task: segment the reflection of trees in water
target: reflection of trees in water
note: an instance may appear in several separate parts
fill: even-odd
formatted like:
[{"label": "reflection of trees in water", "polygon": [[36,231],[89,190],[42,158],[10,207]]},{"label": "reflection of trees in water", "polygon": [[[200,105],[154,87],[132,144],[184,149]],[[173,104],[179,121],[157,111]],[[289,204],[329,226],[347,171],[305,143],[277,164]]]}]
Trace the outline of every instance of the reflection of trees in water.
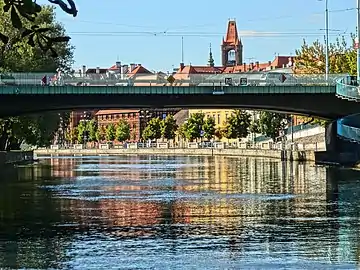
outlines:
[{"label": "reflection of trees in water", "polygon": [[[336,203],[339,199],[338,193],[345,192],[338,189],[338,183],[331,180],[340,178],[328,170],[308,164],[289,163],[266,159],[242,157],[170,157],[129,156],[116,158],[52,160],[54,170],[44,166],[37,170],[21,169],[14,175],[7,174],[12,183],[8,186],[0,189],[1,231],[8,238],[17,239],[17,254],[26,249],[21,239],[31,239],[31,248],[27,249],[29,260],[26,265],[34,267],[30,258],[45,256],[46,251],[39,247],[41,242],[53,255],[46,255],[56,261],[58,256],[64,256],[62,249],[66,244],[53,239],[58,235],[62,236],[98,232],[111,235],[120,239],[144,236],[169,239],[214,236],[221,236],[227,247],[233,252],[247,251],[244,244],[253,241],[262,242],[269,252],[277,251],[277,243],[295,242],[306,257],[324,256],[323,245],[329,248],[332,260],[339,254],[337,244],[340,225],[336,223],[341,211]],[[104,196],[95,200],[53,199],[52,194],[44,189],[38,189],[35,185],[72,184],[76,185],[85,180],[81,176],[95,177],[98,186],[86,195],[95,197]],[[2,252],[0,264],[5,260],[13,262],[15,258],[4,258],[10,252]],[[52,224],[71,224],[75,225],[64,228],[54,228]],[[112,199],[106,195],[122,195],[121,199]],[[172,195],[168,197],[155,197],[159,194],[163,195],[167,192]],[[334,218],[329,229],[329,217]],[[188,163],[192,166],[174,166]],[[20,224],[25,224],[25,229],[20,228]],[[358,213],[354,211],[353,216],[358,217]],[[167,184],[160,183],[168,180]],[[354,195],[351,200],[356,201]]]},{"label": "reflection of trees in water", "polygon": [[61,231],[53,225],[66,223],[67,218],[64,214],[59,212],[60,205],[58,201],[52,199],[50,193],[43,189],[39,189],[37,185],[43,185],[51,175],[51,171],[49,167],[33,167],[14,168],[0,171],[0,237],[2,249],[0,249],[0,266],[4,266],[15,268],[19,266],[27,268],[42,268],[59,267],[60,262],[64,261],[65,253],[65,249],[69,242],[72,234],[67,234],[66,230]]}]

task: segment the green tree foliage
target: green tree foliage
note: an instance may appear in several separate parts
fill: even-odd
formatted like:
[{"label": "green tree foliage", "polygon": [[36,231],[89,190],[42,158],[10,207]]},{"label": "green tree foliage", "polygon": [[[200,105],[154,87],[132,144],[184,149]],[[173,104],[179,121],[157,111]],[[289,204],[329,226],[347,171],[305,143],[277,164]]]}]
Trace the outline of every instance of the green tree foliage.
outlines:
[{"label": "green tree foliage", "polygon": [[253,120],[250,125],[249,130],[251,133],[260,133],[259,122],[258,120]]},{"label": "green tree foliage", "polygon": [[160,139],[162,135],[161,132],[161,122],[160,118],[156,117],[158,118],[152,118],[148,123],[146,127],[143,132],[142,137],[145,140],[151,140]]},{"label": "green tree foliage", "polygon": [[16,150],[20,149],[21,144],[24,143],[31,145],[45,146],[49,146],[59,126],[60,122],[60,116],[56,113],[47,113],[37,116],[11,117],[4,119],[0,119],[0,150],[3,151]]},{"label": "green tree foliage", "polygon": [[[326,69],[325,52],[325,45],[317,40],[311,44],[309,44],[304,40],[303,44],[300,49],[296,50],[296,56],[295,69],[296,73],[311,74],[316,73],[320,73],[324,74]],[[356,51],[353,46],[354,44],[354,36],[352,36],[352,42],[349,46],[344,37],[337,39],[335,43],[329,44],[329,69],[330,73],[348,73],[352,75],[356,75]]]},{"label": "green tree foliage", "polygon": [[332,120],[325,120],[317,118],[305,117],[306,116],[304,116],[297,117],[302,120],[303,120],[304,123],[308,123],[308,122],[313,125],[318,125],[324,127],[325,127],[332,122],[330,121]]},{"label": "green tree foliage", "polygon": [[215,131],[215,134],[214,134],[216,137],[217,138],[220,140],[226,136],[227,132],[226,127],[217,127]]},{"label": "green tree foliage", "polygon": [[251,116],[247,111],[241,110],[235,110],[233,114],[228,118],[226,128],[226,138],[231,139],[243,138],[247,137],[249,133],[249,129],[251,122]]},{"label": "green tree foliage", "polygon": [[[64,43],[69,41],[70,37],[54,32],[54,29],[42,23],[39,19],[45,7],[38,4],[33,0],[0,0],[0,7],[2,12],[1,17],[6,17],[7,23],[7,28],[11,32],[17,32],[21,35],[19,39],[15,39],[7,32],[1,29],[0,36],[0,41],[3,47],[11,46],[23,41],[33,47],[38,47],[45,53],[50,52],[53,57],[57,57],[58,55],[55,47],[60,43]],[[69,14],[71,14],[75,17],[77,15],[77,11],[75,3],[73,0],[67,0],[67,4],[64,0],[47,0],[52,4],[59,6],[64,11]]]},{"label": "green tree foliage", "polygon": [[204,138],[208,139],[206,140],[210,140],[214,137],[216,129],[215,126],[216,126],[215,121],[216,120],[212,117],[209,117],[205,119],[204,122],[202,129],[204,132]]},{"label": "green tree foliage", "polygon": [[116,137],[116,129],[114,124],[109,124],[106,128],[106,132],[105,137],[107,141],[114,141]]},{"label": "green tree foliage", "polygon": [[66,141],[72,144],[75,144],[77,141],[78,136],[78,132],[77,128],[71,128],[73,129],[68,129],[65,134],[65,137]]},{"label": "green tree foliage", "polygon": [[131,132],[130,128],[130,124],[124,119],[121,119],[117,125],[116,130],[116,138],[119,142],[123,142],[130,139]]},{"label": "green tree foliage", "polygon": [[258,120],[259,128],[260,132],[264,135],[274,140],[272,141],[275,141],[277,137],[279,137],[280,133],[286,126],[285,115],[277,113],[263,111],[260,113],[259,122]]},{"label": "green tree foliage", "polygon": [[177,126],[176,121],[173,116],[174,115],[168,115],[166,118],[161,121],[161,136],[166,139],[168,140],[172,140],[175,138],[176,134],[176,130],[178,129],[178,124]]},{"label": "green tree foliage", "polygon": [[106,130],[105,126],[101,125],[100,128],[99,126],[96,132],[96,136],[95,134],[97,142],[101,142],[105,140],[106,136]]},{"label": "green tree foliage", "polygon": [[[71,67],[73,56],[73,48],[67,43],[60,43],[55,46],[58,53],[58,57],[53,57],[48,54],[44,54],[41,47],[38,45],[33,46],[28,44],[22,37],[22,31],[13,28],[11,22],[11,14],[14,12],[4,13],[4,1],[0,0],[0,33],[9,37],[5,47],[0,36],[0,72],[55,72],[58,67],[66,69]],[[39,146],[49,146],[59,126],[60,114],[48,112],[37,116],[15,117],[10,117],[5,119],[1,119],[0,138],[0,150],[5,150],[18,149],[22,142]],[[64,29],[55,19],[55,12],[53,8],[48,7],[44,7],[38,14],[35,19],[35,23],[52,29],[54,34],[59,34],[66,33]],[[22,22],[24,27],[30,27],[31,23],[26,20]],[[64,130],[67,123],[65,123]]]},{"label": "green tree foliage", "polygon": [[97,142],[97,137],[96,135],[98,128],[97,122],[93,119],[89,121],[88,120],[86,128],[88,132],[88,141],[91,142]]},{"label": "green tree foliage", "polygon": [[[1,40],[0,43],[0,71],[23,72],[55,72],[58,67],[66,70],[70,68],[73,61],[73,47],[67,43],[59,43],[55,45],[50,45],[57,51],[57,58],[53,55],[44,53],[42,46],[38,45],[30,44],[25,40],[23,38],[22,31],[12,28],[11,23],[10,14],[3,12],[4,1],[0,0],[0,31],[10,38],[6,46],[1,46]],[[56,20],[56,16],[54,8],[49,6],[44,6],[38,16],[34,19],[36,23],[45,27],[51,29],[52,35],[65,35],[65,28],[58,22]],[[24,25],[30,27],[30,22],[25,21]]]},{"label": "green tree foliage", "polygon": [[202,113],[195,113],[191,115],[191,116],[188,120],[184,125],[185,133],[185,137],[190,141],[192,141],[201,137],[201,133],[204,123],[204,119],[205,115]]},{"label": "green tree foliage", "polygon": [[89,139],[87,135],[88,135],[88,132],[87,125],[86,121],[80,121],[80,122],[76,128],[77,130],[77,142],[81,144],[84,143],[84,142],[85,136],[87,140]]}]

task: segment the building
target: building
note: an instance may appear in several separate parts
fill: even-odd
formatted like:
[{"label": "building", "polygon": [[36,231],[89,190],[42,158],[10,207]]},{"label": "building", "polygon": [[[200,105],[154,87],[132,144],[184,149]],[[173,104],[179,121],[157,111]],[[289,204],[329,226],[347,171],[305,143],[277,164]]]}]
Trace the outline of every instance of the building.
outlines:
[{"label": "building", "polygon": [[105,127],[111,124],[116,125],[122,119],[126,120],[130,125],[130,142],[137,142],[142,140],[142,133],[150,119],[158,117],[158,118],[163,119],[170,115],[174,115],[181,110],[177,109],[163,109],[141,110],[122,110],[100,110],[95,114],[95,118],[97,122],[99,127],[103,126]]},{"label": "building", "polygon": [[213,59],[212,51],[210,45],[208,65],[186,65],[181,62],[179,67],[173,75],[176,80],[175,81],[174,85],[185,85],[187,84],[180,81],[189,81],[193,78],[199,77],[200,79],[206,77],[207,75],[240,73],[249,72],[264,72],[279,69],[283,69],[282,72],[292,72],[294,65],[295,58],[292,56],[276,56],[274,60],[263,63],[258,62],[260,61],[245,63],[243,60],[243,44],[238,34],[237,28],[235,20],[229,20],[226,34],[222,41],[221,48],[222,66],[216,66]]}]

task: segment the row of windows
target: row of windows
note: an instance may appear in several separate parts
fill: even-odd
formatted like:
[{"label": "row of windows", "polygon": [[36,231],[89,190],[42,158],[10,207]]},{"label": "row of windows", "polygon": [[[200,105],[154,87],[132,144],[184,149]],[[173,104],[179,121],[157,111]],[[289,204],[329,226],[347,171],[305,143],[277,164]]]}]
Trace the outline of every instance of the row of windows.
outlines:
[{"label": "row of windows", "polygon": [[129,114],[123,113],[125,114],[120,114],[106,115],[102,115],[98,116],[98,120],[108,120],[124,118],[135,118],[137,117],[137,113],[127,113]]}]

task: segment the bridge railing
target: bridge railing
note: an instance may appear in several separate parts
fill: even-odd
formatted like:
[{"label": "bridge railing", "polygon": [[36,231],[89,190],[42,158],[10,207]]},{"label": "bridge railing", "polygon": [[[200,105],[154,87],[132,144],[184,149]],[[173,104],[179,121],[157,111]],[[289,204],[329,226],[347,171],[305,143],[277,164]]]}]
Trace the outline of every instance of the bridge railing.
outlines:
[{"label": "bridge railing", "polygon": [[359,128],[345,124],[342,123],[343,119],[341,119],[337,121],[337,132],[338,136],[346,140],[354,142],[360,143],[360,128]]},{"label": "bridge railing", "polygon": [[150,74],[119,74],[108,72],[101,74],[88,74],[74,73],[66,74],[60,73],[56,74],[48,73],[14,73],[0,74],[0,85],[40,85],[44,84],[55,86],[69,85],[80,86],[218,86],[283,86],[306,85],[336,85],[338,78],[346,75],[338,74],[330,75],[326,81],[324,74],[291,74],[271,72],[257,72],[241,73],[219,74],[198,74],[178,73],[171,75],[162,73]]},{"label": "bridge railing", "polygon": [[360,101],[360,87],[357,81],[353,80],[351,76],[347,76],[337,80],[336,85],[336,95],[341,98],[353,101]]}]

